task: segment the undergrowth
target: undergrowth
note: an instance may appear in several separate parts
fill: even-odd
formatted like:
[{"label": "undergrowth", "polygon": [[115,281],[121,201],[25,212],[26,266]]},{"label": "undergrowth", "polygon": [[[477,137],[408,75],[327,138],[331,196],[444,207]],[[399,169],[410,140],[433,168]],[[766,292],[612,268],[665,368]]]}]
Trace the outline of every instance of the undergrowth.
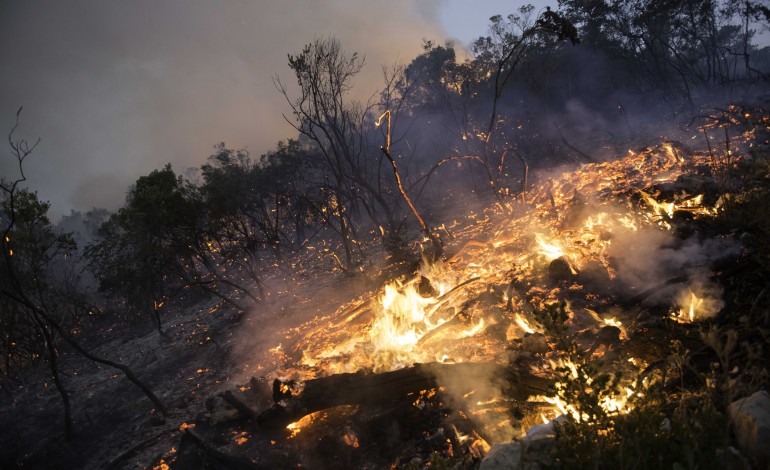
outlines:
[{"label": "undergrowth", "polygon": [[[645,376],[624,379],[619,371],[608,372],[605,364],[593,360],[566,333],[566,316],[564,303],[548,307],[537,315],[547,334],[554,341],[559,356],[565,363],[556,368],[557,380],[550,395],[572,405],[564,420],[555,424],[555,439],[549,453],[556,468],[583,469],[610,469],[625,468],[648,469],[671,468],[677,469],[714,468],[723,466],[720,452],[729,444],[725,416],[715,405],[716,379],[703,377],[704,388],[694,391],[671,386],[684,372],[686,358],[678,343],[670,345],[671,354],[665,363]],[[607,399],[628,395],[627,413],[608,410],[601,404]]]},{"label": "undergrowth", "polygon": [[[770,381],[767,365],[770,361],[770,310],[768,306],[770,273],[770,146],[752,146],[744,160],[730,163],[731,184],[722,187],[721,199],[724,203],[715,217],[701,223],[720,228],[723,235],[737,237],[746,251],[746,269],[716,274],[718,281],[728,288],[727,304],[718,317],[694,327],[699,332],[700,344],[687,350],[676,338],[668,344],[662,359],[634,377],[622,377],[618,364],[605,364],[592,358],[567,332],[568,315],[563,304],[552,304],[536,315],[562,362],[556,369],[556,384],[550,392],[552,397],[572,405],[564,419],[554,425],[555,437],[548,451],[554,467],[568,469],[691,469],[734,468],[736,463],[729,449],[736,446],[727,417],[727,406],[735,400],[767,388]],[[626,395],[628,401],[624,412],[608,411],[600,405],[604,399]],[[757,133],[756,142],[770,135],[770,118],[759,121],[765,128],[751,130]]]}]

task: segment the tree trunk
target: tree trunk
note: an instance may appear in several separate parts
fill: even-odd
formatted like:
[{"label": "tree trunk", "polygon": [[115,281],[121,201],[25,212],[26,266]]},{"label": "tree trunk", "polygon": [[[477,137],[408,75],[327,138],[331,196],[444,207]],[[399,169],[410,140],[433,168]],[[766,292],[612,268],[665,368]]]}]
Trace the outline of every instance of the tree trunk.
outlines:
[{"label": "tree trunk", "polygon": [[443,387],[455,393],[463,394],[492,383],[512,398],[524,400],[531,395],[544,394],[550,384],[550,380],[535,376],[524,370],[518,370],[493,363],[462,363],[452,364],[428,363],[394,371],[379,373],[360,372],[339,374],[310,380],[300,383],[292,381],[286,382],[276,379],[273,384],[273,399],[277,403],[258,415],[257,422],[265,428],[282,428],[314,412],[342,405],[377,405],[398,400],[412,393]]}]

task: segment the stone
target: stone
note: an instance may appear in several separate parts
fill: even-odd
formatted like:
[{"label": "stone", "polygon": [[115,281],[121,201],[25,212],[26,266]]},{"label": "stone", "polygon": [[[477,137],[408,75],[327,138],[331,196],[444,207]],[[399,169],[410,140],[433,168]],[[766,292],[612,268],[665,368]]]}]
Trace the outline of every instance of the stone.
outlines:
[{"label": "stone", "polygon": [[717,449],[717,456],[724,468],[734,470],[752,470],[751,465],[746,457],[735,448],[731,446],[724,449]]},{"label": "stone", "polygon": [[759,391],[748,397],[737,400],[729,405],[728,414],[738,445],[743,454],[749,458],[755,468],[767,468],[770,464],[770,417],[770,395],[765,391]]},{"label": "stone", "polygon": [[523,444],[519,442],[494,444],[480,464],[479,470],[492,470],[515,469],[521,468],[523,452]]},{"label": "stone", "polygon": [[547,449],[552,446],[555,438],[554,425],[567,417],[562,415],[552,421],[529,428],[526,433],[520,440],[509,443],[501,443],[493,445],[481,463],[479,469],[484,470],[538,470],[546,468],[552,468],[554,463],[548,455]]},{"label": "stone", "polygon": [[554,282],[570,280],[575,276],[571,265],[565,258],[562,257],[552,260],[548,267],[548,277]]}]

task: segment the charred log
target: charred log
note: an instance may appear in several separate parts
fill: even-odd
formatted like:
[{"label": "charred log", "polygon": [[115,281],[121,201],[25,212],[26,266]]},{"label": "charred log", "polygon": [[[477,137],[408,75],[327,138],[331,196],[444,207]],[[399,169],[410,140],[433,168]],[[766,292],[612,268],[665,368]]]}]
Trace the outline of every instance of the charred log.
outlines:
[{"label": "charred log", "polygon": [[452,364],[428,363],[394,371],[373,374],[364,372],[339,374],[306,381],[300,384],[283,382],[277,379],[274,383],[274,397],[275,405],[259,414],[257,421],[262,427],[274,429],[283,428],[307,415],[321,410],[343,405],[378,405],[398,400],[410,394],[442,386],[459,393],[468,393],[479,385],[479,380],[495,381],[514,399],[523,400],[532,395],[545,393],[551,381],[531,374],[524,370],[518,370],[492,363],[464,363]]},{"label": "charred log", "polygon": [[248,419],[252,419],[257,417],[257,413],[251,408],[243,402],[234,396],[234,394],[230,390],[226,390],[222,396],[225,401],[236,409],[243,416]]}]

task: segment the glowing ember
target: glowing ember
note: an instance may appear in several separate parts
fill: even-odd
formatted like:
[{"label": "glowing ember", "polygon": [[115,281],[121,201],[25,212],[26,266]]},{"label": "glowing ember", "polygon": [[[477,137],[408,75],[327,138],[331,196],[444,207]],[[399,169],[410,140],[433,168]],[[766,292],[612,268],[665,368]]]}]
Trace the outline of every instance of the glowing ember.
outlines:
[{"label": "glowing ember", "polygon": [[320,413],[314,413],[305,416],[301,419],[295,422],[288,424],[286,427],[287,430],[292,431],[291,432],[288,438],[290,439],[296,437],[300,432],[314,421],[319,414]]},{"label": "glowing ember", "polygon": [[344,436],[343,437],[345,444],[349,446],[354,448],[358,448],[360,444],[357,436],[352,430],[348,430]]}]

